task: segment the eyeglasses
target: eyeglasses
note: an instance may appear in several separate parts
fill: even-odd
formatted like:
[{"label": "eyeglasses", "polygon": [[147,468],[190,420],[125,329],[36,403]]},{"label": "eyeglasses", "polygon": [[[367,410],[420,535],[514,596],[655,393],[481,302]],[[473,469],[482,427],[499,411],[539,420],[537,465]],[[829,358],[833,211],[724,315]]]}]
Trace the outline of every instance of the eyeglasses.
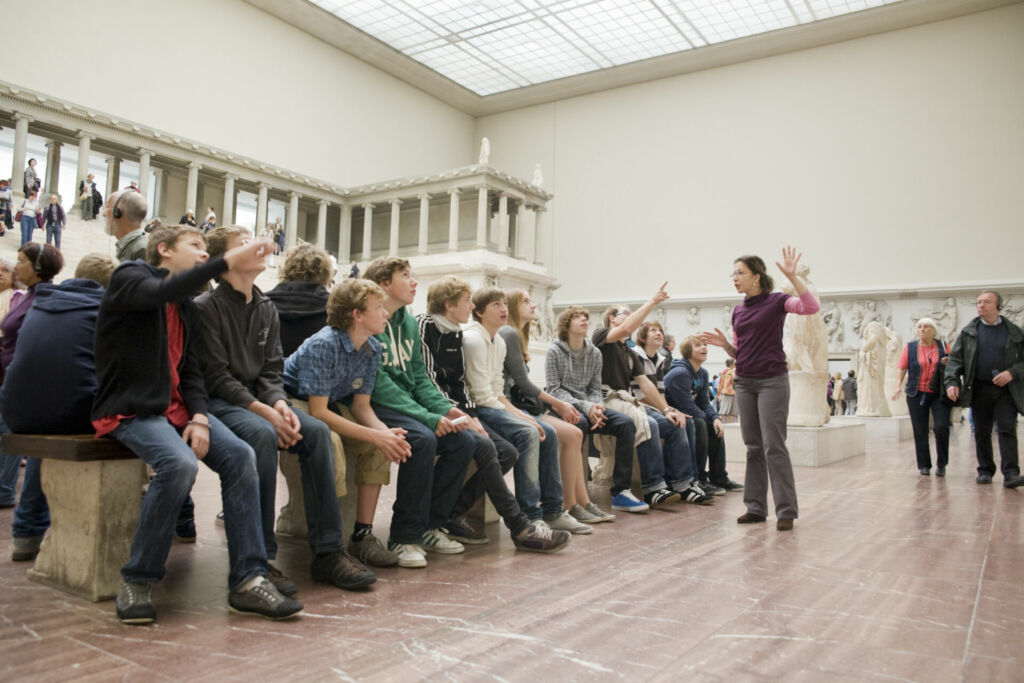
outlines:
[{"label": "eyeglasses", "polygon": [[631,314],[631,311],[628,309],[621,309],[616,312],[613,317],[618,317]]}]

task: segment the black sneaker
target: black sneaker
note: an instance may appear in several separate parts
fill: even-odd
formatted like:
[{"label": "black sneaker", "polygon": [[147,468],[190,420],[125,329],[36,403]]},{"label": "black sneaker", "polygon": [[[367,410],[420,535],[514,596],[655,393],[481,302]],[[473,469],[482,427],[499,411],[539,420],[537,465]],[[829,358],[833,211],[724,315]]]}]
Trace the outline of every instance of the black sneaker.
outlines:
[{"label": "black sneaker", "polygon": [[1020,487],[1024,484],[1024,477],[1018,474],[1004,479],[1004,487],[1010,489],[1014,489]]},{"label": "black sneaker", "polygon": [[268,562],[268,578],[282,595],[290,597],[296,594],[298,589],[296,584],[286,576],[276,567]]},{"label": "black sneaker", "polygon": [[698,487],[692,484],[684,490],[678,492],[684,502],[699,505],[709,505],[713,504],[713,496],[706,493]]},{"label": "black sneaker", "polygon": [[229,595],[228,604],[231,611],[241,614],[248,614],[262,616],[269,619],[278,620],[288,619],[297,615],[303,608],[301,604],[294,600],[281,594],[274,585],[265,577],[261,577],[257,584],[244,592],[232,591]]},{"label": "black sneaker", "polygon": [[116,610],[118,618],[124,624],[145,624],[155,622],[156,612],[151,600],[151,584],[131,583],[126,582],[121,588],[116,598]]},{"label": "black sneaker", "polygon": [[726,495],[726,490],[723,488],[709,482],[701,481],[698,484],[700,489],[705,493],[714,496]]},{"label": "black sneaker", "polygon": [[188,544],[196,542],[197,536],[194,518],[187,518],[185,519],[179,519],[175,527],[174,536],[178,542]]},{"label": "black sneaker", "polygon": [[992,475],[984,473],[977,475],[976,482],[978,484],[988,484],[992,483]]},{"label": "black sneaker", "polygon": [[658,490],[653,491],[644,494],[644,500],[650,507],[656,507],[680,499],[680,492],[669,490],[671,489],[663,488]]},{"label": "black sneaker", "polygon": [[716,485],[722,488],[728,492],[735,491],[739,491],[743,490],[743,485],[731,480],[727,480]]},{"label": "black sneaker", "polygon": [[332,584],[337,587],[348,590],[355,590],[365,588],[376,582],[377,578],[374,573],[345,551],[339,551],[320,555],[315,558],[311,567],[312,578],[318,582]]},{"label": "black sneaker", "polygon": [[490,541],[487,536],[483,531],[472,524],[463,514],[447,522],[444,527],[448,533],[449,537],[464,544],[486,544]]},{"label": "black sneaker", "polygon": [[569,544],[572,534],[564,530],[553,530],[544,523],[534,522],[512,540],[517,550],[529,551],[543,553],[552,553],[560,551]]}]

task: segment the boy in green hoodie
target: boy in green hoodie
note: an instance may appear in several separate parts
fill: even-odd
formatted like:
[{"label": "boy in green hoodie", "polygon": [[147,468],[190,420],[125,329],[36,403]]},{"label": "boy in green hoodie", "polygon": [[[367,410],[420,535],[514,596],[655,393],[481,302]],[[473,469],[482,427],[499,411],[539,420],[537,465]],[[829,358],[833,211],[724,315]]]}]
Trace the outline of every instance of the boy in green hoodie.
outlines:
[{"label": "boy in green hoodie", "polygon": [[414,301],[417,282],[411,275],[409,261],[387,256],[376,260],[365,269],[364,277],[377,283],[387,295],[383,305],[390,314],[386,331],[376,336],[383,348],[371,399],[376,416],[390,428],[404,428],[413,455],[400,465],[388,548],[398,556],[400,566],[421,567],[426,565],[425,550],[446,554],[456,554],[465,551],[462,544],[450,538],[443,527],[449,517],[465,478],[466,470],[476,451],[487,447],[486,441],[475,439],[465,431],[469,424],[469,416],[451,404],[436,387],[427,375],[423,360],[417,321],[405,308]]}]

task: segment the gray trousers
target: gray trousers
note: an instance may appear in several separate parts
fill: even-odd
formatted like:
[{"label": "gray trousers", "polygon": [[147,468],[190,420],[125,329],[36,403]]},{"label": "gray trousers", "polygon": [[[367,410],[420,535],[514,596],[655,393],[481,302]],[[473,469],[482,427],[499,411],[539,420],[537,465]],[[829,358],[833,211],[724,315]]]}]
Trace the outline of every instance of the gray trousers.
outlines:
[{"label": "gray trousers", "polygon": [[767,491],[770,478],[777,519],[798,518],[797,498],[793,471],[786,443],[790,388],[788,374],[768,378],[735,378],[736,402],[738,406],[741,434],[747,449],[747,460],[744,489],[744,503],[750,513],[767,517]]}]

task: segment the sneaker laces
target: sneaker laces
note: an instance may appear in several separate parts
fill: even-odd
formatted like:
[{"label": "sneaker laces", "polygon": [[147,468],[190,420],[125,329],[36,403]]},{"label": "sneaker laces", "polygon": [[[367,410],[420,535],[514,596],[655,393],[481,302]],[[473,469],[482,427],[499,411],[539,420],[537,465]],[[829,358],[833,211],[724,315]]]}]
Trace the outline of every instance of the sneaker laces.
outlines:
[{"label": "sneaker laces", "polygon": [[541,521],[533,522],[533,535],[543,540],[550,540],[552,537],[552,530],[547,524]]}]

